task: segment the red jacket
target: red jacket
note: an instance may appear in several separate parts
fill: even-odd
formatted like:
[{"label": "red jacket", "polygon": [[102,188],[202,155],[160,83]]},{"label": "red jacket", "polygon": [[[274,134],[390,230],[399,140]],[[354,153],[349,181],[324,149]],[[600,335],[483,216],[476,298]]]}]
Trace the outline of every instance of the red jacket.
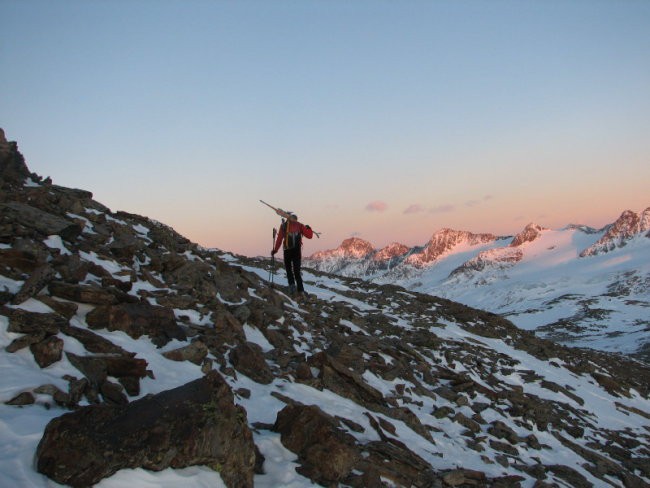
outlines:
[{"label": "red jacket", "polygon": [[273,252],[277,252],[282,245],[285,249],[293,247],[292,243],[295,243],[295,240],[303,236],[309,239],[313,238],[313,230],[308,226],[296,221],[285,221],[287,222],[280,227],[273,250]]}]

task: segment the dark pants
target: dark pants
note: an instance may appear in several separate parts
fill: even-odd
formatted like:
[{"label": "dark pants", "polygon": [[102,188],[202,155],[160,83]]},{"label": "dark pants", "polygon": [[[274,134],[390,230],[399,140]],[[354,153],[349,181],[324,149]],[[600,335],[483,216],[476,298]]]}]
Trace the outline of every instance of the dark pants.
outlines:
[{"label": "dark pants", "polygon": [[301,251],[300,247],[290,249],[284,249],[284,262],[289,286],[295,285],[298,292],[303,292],[304,290],[301,274]]}]

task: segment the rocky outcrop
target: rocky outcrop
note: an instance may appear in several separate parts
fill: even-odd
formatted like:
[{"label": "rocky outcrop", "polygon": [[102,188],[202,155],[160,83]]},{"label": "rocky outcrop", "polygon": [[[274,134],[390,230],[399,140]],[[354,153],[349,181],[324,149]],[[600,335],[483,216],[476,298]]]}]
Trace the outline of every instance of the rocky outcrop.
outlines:
[{"label": "rocky outcrop", "polygon": [[4,130],[0,128],[0,186],[24,185],[26,179],[32,176],[21,153],[18,151],[16,143],[7,141]]},{"label": "rocky outcrop", "polygon": [[86,407],[54,419],[48,424],[36,454],[37,470],[59,483],[79,487],[90,486],[121,469],[130,468],[143,468],[158,472],[168,467],[181,468],[194,465],[205,465],[217,470],[228,488],[252,488],[256,456],[251,432],[246,424],[246,411],[234,404],[232,392],[220,375],[215,371],[206,376],[180,387],[121,406],[101,405]]},{"label": "rocky outcrop", "polygon": [[524,229],[524,230],[515,236],[512,241],[510,245],[512,247],[518,247],[528,242],[532,242],[539,238],[541,234],[545,229],[538,225],[533,223],[529,223]]},{"label": "rocky outcrop", "polygon": [[511,267],[522,260],[524,255],[523,251],[517,247],[506,247],[504,248],[497,248],[481,252],[475,257],[467,261],[462,265],[454,270],[450,275],[452,277],[471,274],[475,272],[481,272],[487,269],[503,269]]}]

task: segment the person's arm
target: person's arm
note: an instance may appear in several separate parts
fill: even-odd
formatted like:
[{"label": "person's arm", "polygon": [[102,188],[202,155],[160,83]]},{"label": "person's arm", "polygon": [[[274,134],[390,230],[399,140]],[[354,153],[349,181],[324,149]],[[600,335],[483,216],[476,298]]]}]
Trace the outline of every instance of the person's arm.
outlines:
[{"label": "person's arm", "polygon": [[271,254],[273,255],[278,252],[281,246],[284,239],[284,225],[282,225],[277,235],[274,247]]},{"label": "person's arm", "polygon": [[311,239],[313,236],[313,231],[309,225],[305,225],[301,224],[301,231],[302,235],[309,239]]}]

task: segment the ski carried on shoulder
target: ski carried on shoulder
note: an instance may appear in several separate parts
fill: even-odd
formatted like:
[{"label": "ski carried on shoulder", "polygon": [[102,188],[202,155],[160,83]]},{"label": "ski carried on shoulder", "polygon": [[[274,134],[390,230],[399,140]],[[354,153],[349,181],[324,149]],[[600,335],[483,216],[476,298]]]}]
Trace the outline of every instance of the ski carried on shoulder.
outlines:
[{"label": "ski carried on shoulder", "polygon": [[[297,223],[297,220],[294,215],[291,214],[286,211],[279,208],[275,207],[264,201],[260,199],[259,201],[265,205],[269,207],[275,211],[277,215],[279,215],[284,218],[291,221],[296,221]],[[312,231],[319,239],[321,233],[312,230]]]}]

